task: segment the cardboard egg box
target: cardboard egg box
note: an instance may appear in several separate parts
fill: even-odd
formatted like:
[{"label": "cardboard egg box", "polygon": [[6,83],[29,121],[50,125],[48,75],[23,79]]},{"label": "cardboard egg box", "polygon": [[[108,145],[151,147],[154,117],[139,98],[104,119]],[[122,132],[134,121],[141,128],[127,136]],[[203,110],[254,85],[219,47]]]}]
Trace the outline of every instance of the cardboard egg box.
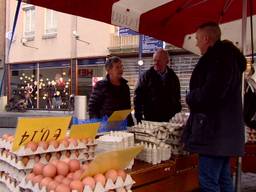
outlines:
[{"label": "cardboard egg box", "polygon": [[2,171],[9,174],[9,176],[15,179],[19,182],[21,182],[24,177],[31,171],[29,170],[19,170],[16,168],[12,166],[8,163],[3,161],[0,161],[0,163],[1,171]]},{"label": "cardboard egg box", "polygon": [[[96,145],[97,145],[95,140],[93,140],[87,143],[86,143],[79,141],[77,146],[76,147],[73,143],[69,143],[69,146],[67,147],[64,146],[64,144],[60,144],[56,149],[54,146],[50,145],[47,150],[44,150],[42,146],[38,146],[35,152],[30,149],[28,149],[24,146],[21,146],[19,150],[17,151],[11,151],[14,153],[19,156],[25,156],[39,154],[45,153],[62,151],[66,150],[70,150],[83,149],[89,152],[91,152],[95,150]],[[11,150],[12,146],[12,142],[1,139],[0,144],[1,148],[4,148],[8,150]]]},{"label": "cardboard egg box", "polygon": [[[27,169],[32,169],[35,163],[37,162],[41,162],[45,164],[49,163],[51,161],[58,159],[63,160],[67,158],[80,160],[87,161],[93,160],[95,156],[95,152],[86,151],[86,152],[82,149],[78,149],[80,150],[57,151],[59,152],[44,153],[40,154],[25,156],[16,156],[18,155],[12,153],[2,152],[0,156],[0,160],[4,161],[8,163],[14,167],[20,170]],[[79,152],[79,153],[76,152],[80,151]]]},{"label": "cardboard egg box", "polygon": [[[130,191],[132,186],[135,182],[128,173],[124,181],[120,176],[118,177],[117,178],[115,182],[114,183],[111,179],[107,179],[105,186],[104,187],[101,183],[97,182],[94,189],[92,189],[88,186],[85,186],[83,190],[83,192],[106,192],[110,190],[114,190],[117,192],[121,191],[122,187],[126,189],[126,191]],[[33,191],[34,192],[48,192],[46,188],[47,187],[41,187],[38,182],[34,184],[30,181],[26,181],[26,179],[23,179],[19,186],[24,189],[29,189]]]},{"label": "cardboard egg box", "polygon": [[9,190],[9,191],[14,192],[19,192],[21,191],[17,181],[14,180],[16,179],[11,178],[8,174],[4,173],[1,173],[0,171],[0,182],[5,184],[6,186]]}]

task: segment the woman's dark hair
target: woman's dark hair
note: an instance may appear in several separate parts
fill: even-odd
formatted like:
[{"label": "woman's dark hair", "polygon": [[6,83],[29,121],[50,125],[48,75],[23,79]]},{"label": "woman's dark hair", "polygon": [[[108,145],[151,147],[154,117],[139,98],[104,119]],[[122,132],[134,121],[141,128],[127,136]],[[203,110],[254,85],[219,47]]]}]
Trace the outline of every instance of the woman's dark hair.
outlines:
[{"label": "woman's dark hair", "polygon": [[107,59],[105,63],[105,69],[108,70],[112,68],[113,67],[113,63],[116,63],[121,62],[121,58],[116,56],[114,56],[107,58]]}]

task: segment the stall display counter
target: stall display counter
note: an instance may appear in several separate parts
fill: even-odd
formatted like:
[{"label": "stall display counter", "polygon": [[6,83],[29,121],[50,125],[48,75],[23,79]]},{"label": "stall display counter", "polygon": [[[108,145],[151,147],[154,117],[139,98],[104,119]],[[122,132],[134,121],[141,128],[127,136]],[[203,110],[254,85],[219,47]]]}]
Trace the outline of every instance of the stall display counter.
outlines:
[{"label": "stall display counter", "polygon": [[196,191],[199,185],[198,182],[197,157],[196,155],[187,155],[185,156],[176,156],[171,159],[173,160],[166,161],[160,164],[154,165],[139,161],[136,160],[133,168],[130,173],[132,177],[137,183],[133,186],[132,192],[146,192],[150,191],[155,192],[161,191],[162,192],[187,192]]}]

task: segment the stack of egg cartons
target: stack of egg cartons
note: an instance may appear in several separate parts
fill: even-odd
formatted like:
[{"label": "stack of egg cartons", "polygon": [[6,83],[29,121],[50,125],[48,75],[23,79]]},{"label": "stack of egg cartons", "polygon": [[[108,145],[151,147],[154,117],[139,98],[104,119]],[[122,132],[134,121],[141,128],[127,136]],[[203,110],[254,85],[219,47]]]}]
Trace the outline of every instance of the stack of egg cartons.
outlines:
[{"label": "stack of egg cartons", "polygon": [[[103,152],[119,150],[134,146],[134,134],[132,133],[121,131],[112,131],[100,137],[97,140],[97,153],[101,153]],[[133,164],[134,164],[134,160],[132,160],[127,168],[129,169],[132,168]]]},{"label": "stack of egg cartons", "polygon": [[0,168],[1,166],[0,175],[0,182],[4,183],[12,192],[20,191],[19,184],[24,177],[30,172],[33,167],[35,163],[40,162],[46,164],[54,160],[75,159],[89,162],[94,159],[95,153],[95,149],[96,145],[95,140],[90,138],[81,140],[70,138],[66,138],[60,141],[55,141],[47,142],[43,141],[38,143],[32,142],[32,141],[23,146],[17,151],[12,151],[12,146],[14,139],[13,135],[4,134],[0,139]]}]

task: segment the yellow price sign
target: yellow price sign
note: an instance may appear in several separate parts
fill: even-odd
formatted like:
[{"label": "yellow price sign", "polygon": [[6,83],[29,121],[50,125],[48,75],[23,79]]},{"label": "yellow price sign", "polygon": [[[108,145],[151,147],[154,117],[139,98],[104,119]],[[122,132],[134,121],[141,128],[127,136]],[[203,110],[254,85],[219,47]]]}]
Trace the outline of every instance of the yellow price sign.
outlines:
[{"label": "yellow price sign", "polygon": [[25,145],[31,141],[38,142],[42,141],[59,140],[64,139],[65,136],[71,120],[71,116],[67,116],[65,117],[48,117],[32,118],[34,117],[26,118],[20,118],[18,119],[18,123],[16,128],[15,137],[12,147],[12,151],[17,151],[21,146]]},{"label": "yellow price sign", "polygon": [[131,109],[126,109],[128,110],[122,110],[114,111],[110,117],[108,118],[108,122],[122,121],[126,119],[129,114],[131,113]]},{"label": "yellow price sign", "polygon": [[117,169],[115,170],[122,169],[123,169],[129,165],[130,161],[134,158],[142,151],[143,147],[144,146],[134,146],[136,147],[131,147],[121,150],[113,151],[99,154],[96,157],[89,165],[87,170],[83,173],[81,178],[83,178],[87,176],[91,176],[95,175],[99,173],[104,173],[109,170],[112,169]]},{"label": "yellow price sign", "polygon": [[98,123],[91,123],[85,124],[73,125],[71,126],[70,135],[71,138],[81,139],[88,138],[95,138],[98,130],[100,126],[100,125],[99,121]]}]

